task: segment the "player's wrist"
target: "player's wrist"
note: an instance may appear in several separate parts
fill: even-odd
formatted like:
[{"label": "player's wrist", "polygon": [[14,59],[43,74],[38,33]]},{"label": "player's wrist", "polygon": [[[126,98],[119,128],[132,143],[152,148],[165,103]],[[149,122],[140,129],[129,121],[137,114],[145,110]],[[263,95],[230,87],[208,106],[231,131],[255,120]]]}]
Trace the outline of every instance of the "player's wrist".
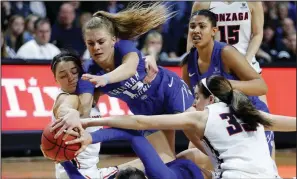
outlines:
[{"label": "player's wrist", "polygon": [[107,85],[108,83],[109,85],[109,78],[107,74],[104,74],[102,77],[105,79]]}]

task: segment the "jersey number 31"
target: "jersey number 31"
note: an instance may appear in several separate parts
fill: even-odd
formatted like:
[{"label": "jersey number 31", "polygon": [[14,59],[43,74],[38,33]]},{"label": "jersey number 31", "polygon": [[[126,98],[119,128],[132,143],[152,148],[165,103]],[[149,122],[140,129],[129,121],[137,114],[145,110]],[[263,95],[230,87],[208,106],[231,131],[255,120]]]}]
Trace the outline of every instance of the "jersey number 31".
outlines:
[{"label": "jersey number 31", "polygon": [[247,124],[243,123],[239,124],[237,120],[233,114],[227,113],[222,113],[224,114],[220,114],[221,119],[224,120],[228,120],[228,123],[231,125],[227,127],[226,128],[230,136],[244,131],[249,132],[254,131],[248,128],[250,127]]}]

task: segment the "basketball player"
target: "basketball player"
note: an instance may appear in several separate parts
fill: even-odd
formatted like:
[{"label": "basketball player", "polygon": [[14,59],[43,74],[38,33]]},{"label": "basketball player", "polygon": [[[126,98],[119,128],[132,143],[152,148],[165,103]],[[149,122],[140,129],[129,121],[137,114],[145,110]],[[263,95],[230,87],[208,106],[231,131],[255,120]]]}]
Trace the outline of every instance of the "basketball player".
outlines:
[{"label": "basketball player", "polygon": [[[183,159],[171,159],[174,161],[164,164],[158,155],[147,139],[143,137],[139,131],[131,130],[125,130],[113,128],[108,129],[99,130],[90,134],[87,132],[81,138],[74,142],[83,142],[84,147],[92,143],[102,142],[116,140],[126,140],[130,142],[133,149],[138,157],[140,158],[144,165],[145,169],[145,173],[138,169],[133,167],[119,168],[119,172],[116,176],[117,179],[127,179],[131,178],[138,179],[146,179],[145,174],[148,179],[202,179],[206,177],[210,177],[211,173],[207,171],[204,171],[206,175],[204,177],[201,171],[192,161]],[[74,169],[68,173],[73,176],[75,173],[75,177],[73,179],[81,178],[81,175],[77,174],[80,173]]]},{"label": "basketball player", "polygon": [[[245,56],[245,58],[254,69],[257,73],[261,74],[262,70],[258,62],[255,57],[255,55],[259,48],[261,44],[263,36],[264,14],[263,9],[262,2],[245,2],[247,1],[233,2],[214,1],[210,2],[194,2],[192,9],[192,13],[204,9],[208,9],[216,14],[217,24],[218,30],[215,36],[215,40],[229,44],[235,47],[239,52]],[[187,51],[190,51],[193,45],[192,39],[189,32],[188,34],[187,47]],[[259,97],[267,106],[267,99],[265,95]],[[273,150],[272,157],[275,158],[274,143],[272,139]],[[269,138],[274,138],[274,136],[269,136]]]},{"label": "basketball player", "polygon": [[[78,80],[79,75],[82,71],[82,67],[80,62],[79,57],[72,53],[68,52],[63,52],[58,55],[52,60],[51,69],[55,78],[55,79],[60,87],[56,97],[52,111],[52,120],[54,121],[59,118],[65,115],[69,115],[69,117],[97,117],[101,115],[98,109],[94,107],[88,115],[79,115],[84,113],[82,112],[78,112],[82,107],[77,103],[68,103],[74,99],[78,98],[78,96],[73,94],[75,92]],[[75,165],[83,175],[88,178],[103,178],[104,176],[111,175],[117,172],[117,168],[114,167],[98,169],[97,164],[99,161],[100,143],[96,143],[88,146],[85,151],[79,154],[74,160]],[[55,167],[56,171],[56,178],[68,178],[67,174],[62,165],[56,163]],[[86,129],[89,132],[93,132],[103,127],[90,127]]]},{"label": "basketball player", "polygon": [[[212,40],[217,29],[216,24],[216,18],[215,14],[208,10],[200,10],[192,14],[190,21],[190,27],[189,32],[191,36],[194,46],[189,53],[183,62],[182,71],[183,78],[187,84],[193,87],[203,78],[213,75],[220,75],[229,79],[234,89],[238,90],[249,96],[250,99],[257,109],[265,112],[269,112],[267,105],[257,97],[265,94],[267,90],[266,84],[259,74],[244,60],[244,56],[233,47],[224,43]],[[272,151],[273,132],[266,131],[270,152]]]},{"label": "basketball player", "polygon": [[[192,9],[192,13],[204,9],[208,9],[216,14],[217,23],[218,31],[216,34],[215,39],[217,40],[234,46],[238,51],[244,55],[246,59],[259,74],[262,71],[258,63],[255,58],[255,55],[259,48],[261,44],[263,36],[263,32],[264,16],[262,2],[248,2],[244,1],[236,2],[224,2],[222,1],[216,2],[194,2]],[[193,44],[192,39],[189,32],[188,36],[187,47],[188,52],[192,48]]]},{"label": "basketball player", "polygon": [[[79,94],[89,95],[82,99],[82,106],[87,109],[90,108],[89,102],[92,98],[95,87],[101,92],[113,97],[118,98],[126,102],[130,109],[135,114],[149,115],[158,114],[171,114],[194,110],[192,106],[194,98],[187,86],[178,75],[166,69],[159,67],[159,72],[150,84],[144,84],[143,81],[146,75],[145,62],[140,52],[131,40],[121,40],[124,39],[133,39],[165,22],[169,18],[174,14],[168,12],[168,8],[161,3],[157,2],[146,8],[139,3],[126,10],[115,14],[108,13],[103,11],[98,11],[84,26],[83,33],[86,45],[90,53],[92,60],[86,62],[85,66],[85,70],[88,74],[82,76],[83,80],[79,81],[77,92]],[[163,131],[168,142],[161,142],[161,137],[155,137],[150,140],[158,152],[161,151],[170,156],[175,156],[175,135],[174,131]],[[63,126],[57,133],[56,137],[62,134],[65,129],[72,130],[67,123],[76,123],[72,118],[65,119],[55,123],[53,129]],[[143,135],[146,136],[156,131],[142,131]],[[169,143],[170,149],[167,148],[167,143]]]},{"label": "basketball player", "polygon": [[[194,144],[198,142],[202,141],[207,152],[211,158],[214,166],[213,178],[280,178],[274,161],[270,158],[269,149],[264,132],[264,130],[283,131],[296,131],[296,117],[290,117],[275,115],[256,110],[256,109],[248,97],[239,91],[234,89],[229,81],[225,78],[221,76],[211,76],[200,81],[195,89],[196,95],[196,109],[199,111],[170,115],[144,116],[145,115],[123,116],[118,116],[103,118],[99,120],[92,120],[86,119],[81,121],[84,127],[103,125],[120,128],[142,130],[147,129],[160,129],[191,130],[192,132],[189,138]],[[81,137],[65,144],[81,143],[83,147],[77,152],[81,152],[89,144],[96,141],[96,133],[101,131],[96,131],[90,136],[86,133]]]}]

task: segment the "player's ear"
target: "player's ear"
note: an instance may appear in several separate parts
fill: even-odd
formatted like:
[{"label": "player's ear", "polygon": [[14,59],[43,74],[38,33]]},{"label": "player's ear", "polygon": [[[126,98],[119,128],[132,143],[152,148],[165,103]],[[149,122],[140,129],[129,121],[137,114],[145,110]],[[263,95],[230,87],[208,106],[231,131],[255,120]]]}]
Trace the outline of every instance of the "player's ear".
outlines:
[{"label": "player's ear", "polygon": [[212,37],[215,37],[216,32],[217,34],[218,28],[216,27],[212,27],[212,35],[211,33]]},{"label": "player's ear", "polygon": [[210,95],[209,98],[209,104],[211,104],[215,103],[215,97],[212,95]]}]

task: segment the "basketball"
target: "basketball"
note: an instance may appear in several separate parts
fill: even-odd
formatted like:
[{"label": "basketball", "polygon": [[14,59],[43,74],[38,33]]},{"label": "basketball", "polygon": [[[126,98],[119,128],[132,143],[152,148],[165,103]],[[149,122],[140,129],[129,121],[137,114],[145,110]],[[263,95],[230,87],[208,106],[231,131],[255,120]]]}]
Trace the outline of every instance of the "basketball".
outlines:
[{"label": "basketball", "polygon": [[80,149],[81,145],[80,144],[66,145],[65,143],[66,141],[70,141],[76,138],[77,137],[69,135],[65,140],[62,140],[63,136],[63,134],[58,137],[60,138],[54,139],[55,134],[59,131],[60,128],[59,128],[52,132],[50,132],[51,124],[53,123],[50,123],[43,131],[41,139],[41,144],[43,151],[45,155],[54,160],[59,162],[60,161],[71,160],[75,158],[75,152]]}]

